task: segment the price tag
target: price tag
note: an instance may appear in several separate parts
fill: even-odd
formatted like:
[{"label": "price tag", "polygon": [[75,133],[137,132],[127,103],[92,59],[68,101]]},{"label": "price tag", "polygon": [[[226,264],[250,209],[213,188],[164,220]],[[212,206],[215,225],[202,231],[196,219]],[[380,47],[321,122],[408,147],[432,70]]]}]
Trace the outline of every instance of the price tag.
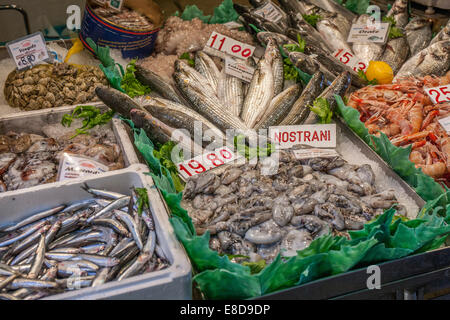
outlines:
[{"label": "price tag", "polygon": [[109,7],[118,11],[122,11],[120,10],[122,9],[124,0],[109,0],[108,3]]},{"label": "price tag", "polygon": [[240,60],[230,57],[226,57],[225,62],[225,73],[240,79],[248,83],[250,83],[253,77],[253,75],[255,71],[255,69],[247,65],[244,61]]},{"label": "price tag", "polygon": [[186,179],[193,176],[210,170],[221,166],[225,164],[233,161],[237,159],[236,154],[227,147],[223,147],[211,152],[204,154],[178,164],[177,165],[178,170],[181,175]]},{"label": "price tag", "polygon": [[441,103],[450,101],[450,84],[447,85],[438,87],[430,88],[424,88],[426,92],[434,104],[439,104]]},{"label": "price tag", "polygon": [[450,133],[450,116],[440,119],[438,119],[438,121],[447,133]]},{"label": "price tag", "polygon": [[260,8],[256,9],[258,10],[253,11],[254,14],[259,16],[274,23],[276,23],[282,19],[283,17],[282,13],[279,10],[279,9],[270,2],[268,2],[268,3]]},{"label": "price tag", "polygon": [[40,31],[31,35],[12,41],[7,43],[6,46],[11,57],[15,61],[18,71],[26,68],[31,67],[42,61],[50,60],[49,54],[47,49],[43,35]]},{"label": "price tag", "polygon": [[352,43],[378,43],[382,44],[386,42],[388,33],[390,27],[390,23],[375,23],[373,24],[360,25],[354,24],[352,25],[347,41],[347,42]]},{"label": "price tag", "polygon": [[352,53],[348,52],[344,49],[339,49],[341,50],[337,50],[333,53],[333,57],[337,60],[353,69],[354,72],[358,73],[359,70],[366,71],[368,67],[364,62],[357,60],[359,59],[352,54]]},{"label": "price tag", "polygon": [[294,150],[293,152],[296,158],[300,160],[306,159],[317,158],[331,158],[339,156],[339,154],[333,149],[316,149],[312,148],[314,149],[304,149]]},{"label": "price tag", "polygon": [[322,125],[307,125],[289,126],[269,127],[269,136],[279,149],[284,149],[291,148],[296,145],[304,145],[323,148],[336,148],[336,124],[324,124]]},{"label": "price tag", "polygon": [[[255,47],[235,40],[229,37],[223,35],[216,32],[213,32],[210,37],[204,49],[210,48],[208,49],[214,49],[215,51],[246,60],[248,58],[252,56],[255,50]],[[211,50],[208,50],[207,53],[211,53]],[[217,56],[223,57],[223,55],[219,55]]]}]

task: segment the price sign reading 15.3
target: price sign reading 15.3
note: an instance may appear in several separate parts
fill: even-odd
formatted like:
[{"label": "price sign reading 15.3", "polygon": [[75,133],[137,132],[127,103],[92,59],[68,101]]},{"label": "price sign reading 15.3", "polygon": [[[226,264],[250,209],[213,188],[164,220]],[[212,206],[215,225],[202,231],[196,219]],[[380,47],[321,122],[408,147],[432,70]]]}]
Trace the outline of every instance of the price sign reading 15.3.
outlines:
[{"label": "price sign reading 15.3", "polygon": [[235,160],[236,158],[235,154],[227,147],[223,147],[196,157],[178,164],[177,165],[178,170],[182,176],[186,179],[195,175],[205,172],[214,168],[219,167],[227,163]]},{"label": "price sign reading 15.3", "polygon": [[333,53],[333,57],[337,60],[348,66],[353,69],[353,71],[357,73],[360,69],[364,72],[366,71],[368,66],[364,63],[360,61],[351,53],[343,49],[339,49],[341,50],[337,50]]},{"label": "price sign reading 15.3", "polygon": [[240,42],[216,32],[213,32],[210,37],[206,45],[206,46],[219,51],[238,58],[246,59],[252,56],[256,48],[250,45]]}]

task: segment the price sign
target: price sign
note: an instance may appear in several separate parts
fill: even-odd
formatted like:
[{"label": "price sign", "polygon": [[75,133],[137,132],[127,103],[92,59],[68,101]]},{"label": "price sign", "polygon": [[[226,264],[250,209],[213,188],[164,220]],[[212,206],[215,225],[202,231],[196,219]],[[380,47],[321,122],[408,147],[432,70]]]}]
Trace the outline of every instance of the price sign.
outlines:
[{"label": "price sign", "polygon": [[389,29],[390,25],[389,23],[371,23],[364,25],[359,25],[353,24],[350,31],[347,42],[352,43],[378,43],[382,44],[386,42]]},{"label": "price sign", "polygon": [[449,117],[441,118],[443,119],[438,119],[438,121],[447,133],[450,133],[450,115]]},{"label": "price sign", "polygon": [[365,63],[358,60],[353,54],[349,52],[344,49],[339,49],[341,50],[337,50],[333,53],[333,57],[337,60],[353,69],[354,72],[358,73],[359,70],[366,71],[368,67]]},{"label": "price sign", "polygon": [[264,5],[253,12],[254,14],[274,23],[276,23],[283,18],[283,16],[277,7],[275,6],[270,2],[269,2],[265,5]]},{"label": "price sign", "polygon": [[205,47],[206,48],[213,49],[222,53],[242,59],[246,59],[252,56],[255,50],[253,46],[240,42],[216,32],[213,32],[210,37]]},{"label": "price sign", "polygon": [[253,77],[253,75],[255,71],[255,69],[247,65],[244,61],[232,58],[233,57],[226,57],[225,62],[225,73],[232,76],[236,77],[246,82],[250,83]]},{"label": "price sign", "polygon": [[124,0],[109,0],[108,3],[109,7],[118,11],[121,11],[123,4]]},{"label": "price sign", "polygon": [[339,156],[339,154],[333,149],[317,149],[313,148],[311,149],[303,149],[295,150],[293,151],[296,158],[300,160],[306,159],[317,158],[331,158]]},{"label": "price sign", "polygon": [[180,174],[186,179],[193,176],[221,166],[225,164],[233,161],[237,159],[235,154],[227,147],[223,147],[211,152],[204,154],[178,164],[177,167]]},{"label": "price sign", "polygon": [[31,67],[42,61],[50,60],[49,54],[47,49],[43,35],[40,31],[31,35],[12,41],[7,43],[6,46],[11,57],[15,61],[18,71],[26,68]]},{"label": "price sign", "polygon": [[447,85],[438,87],[430,88],[425,88],[425,90],[428,95],[435,105],[436,104],[437,104],[450,101],[450,84]]},{"label": "price sign", "polygon": [[281,126],[273,127],[269,127],[269,137],[279,149],[284,149],[291,148],[296,145],[306,145],[319,148],[336,148],[336,124],[319,124],[316,125]]}]

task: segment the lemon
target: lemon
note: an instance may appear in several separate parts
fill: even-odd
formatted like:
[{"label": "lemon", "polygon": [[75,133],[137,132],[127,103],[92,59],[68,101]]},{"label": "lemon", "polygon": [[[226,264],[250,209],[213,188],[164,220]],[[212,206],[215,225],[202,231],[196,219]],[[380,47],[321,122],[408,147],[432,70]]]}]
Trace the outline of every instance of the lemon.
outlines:
[{"label": "lemon", "polygon": [[370,61],[367,69],[366,74],[368,80],[371,81],[375,79],[377,80],[378,84],[388,84],[392,83],[394,76],[394,74],[392,68],[386,62],[380,61]]}]

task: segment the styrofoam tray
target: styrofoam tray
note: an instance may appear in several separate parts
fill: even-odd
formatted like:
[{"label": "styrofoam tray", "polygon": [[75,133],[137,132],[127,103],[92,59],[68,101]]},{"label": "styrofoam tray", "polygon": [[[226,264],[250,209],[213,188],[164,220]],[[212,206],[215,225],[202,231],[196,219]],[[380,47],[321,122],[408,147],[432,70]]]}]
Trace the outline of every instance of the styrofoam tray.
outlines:
[{"label": "styrofoam tray", "polygon": [[150,177],[143,174],[148,171],[146,165],[133,165],[126,169],[109,172],[103,175],[81,180],[74,180],[66,181],[55,184],[48,184],[30,189],[24,189],[13,192],[0,194],[0,225],[8,224],[25,218],[44,210],[63,204],[67,204],[93,197],[80,187],[85,183],[94,188],[117,192],[129,195],[132,187],[144,187],[148,190],[151,209],[154,219],[158,242],[170,263],[169,267],[160,271],[143,274],[121,281],[113,281],[97,287],[86,288],[48,297],[45,299],[58,300],[63,299],[67,300],[80,299],[96,300],[103,299],[192,299],[191,272],[191,266],[188,258],[184,250],[177,240],[172,227],[168,219],[168,213],[164,202]]}]

